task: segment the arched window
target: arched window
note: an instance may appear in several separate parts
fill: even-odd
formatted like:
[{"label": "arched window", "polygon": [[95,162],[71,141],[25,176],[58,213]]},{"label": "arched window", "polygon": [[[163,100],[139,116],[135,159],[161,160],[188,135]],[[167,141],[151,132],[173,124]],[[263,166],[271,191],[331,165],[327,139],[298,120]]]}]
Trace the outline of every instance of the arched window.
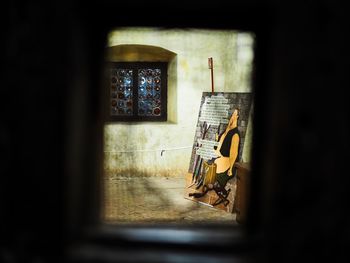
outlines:
[{"label": "arched window", "polygon": [[[175,69],[173,61],[177,54],[163,48],[155,46],[126,44],[113,46],[107,48],[107,91],[107,102],[108,108],[106,109],[107,121],[172,121],[176,118],[172,116],[168,116],[168,107],[174,108],[175,104],[174,97],[176,87],[170,83],[168,86],[168,73],[171,79],[175,78],[173,77]],[[168,87],[170,88],[168,93]]]}]

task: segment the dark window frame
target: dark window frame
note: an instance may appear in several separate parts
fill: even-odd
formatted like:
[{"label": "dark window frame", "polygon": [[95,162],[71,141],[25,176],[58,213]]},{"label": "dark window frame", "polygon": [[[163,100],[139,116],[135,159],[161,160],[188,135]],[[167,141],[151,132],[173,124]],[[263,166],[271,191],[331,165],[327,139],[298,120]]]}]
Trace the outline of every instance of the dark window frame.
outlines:
[{"label": "dark window frame", "polygon": [[[132,97],[133,105],[133,115],[128,116],[124,115],[117,116],[110,113],[111,93],[110,81],[108,79],[107,106],[108,104],[107,113],[107,120],[111,122],[116,122],[120,121],[125,122],[144,122],[148,121],[161,122],[167,121],[167,93],[168,85],[167,80],[168,80],[167,76],[168,62],[108,62],[107,69],[108,67],[108,71],[113,68],[119,68],[130,69],[134,70],[133,73],[133,99]],[[153,69],[157,68],[161,69],[161,107],[161,111],[160,116],[138,116],[138,104],[139,100],[138,93],[138,77],[137,70],[142,68],[146,68]],[[108,73],[108,77],[110,77],[110,73]]]}]

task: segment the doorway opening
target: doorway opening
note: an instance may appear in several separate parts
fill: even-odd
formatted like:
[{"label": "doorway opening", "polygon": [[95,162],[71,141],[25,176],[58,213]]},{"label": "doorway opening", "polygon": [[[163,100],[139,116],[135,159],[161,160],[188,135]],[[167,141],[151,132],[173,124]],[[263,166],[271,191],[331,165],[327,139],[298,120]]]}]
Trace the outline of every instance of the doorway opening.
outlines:
[{"label": "doorway opening", "polygon": [[[189,194],[194,193],[203,193],[206,185],[212,186],[215,182],[207,182],[201,176],[213,155],[208,156],[208,147],[219,147],[208,142],[205,147],[202,140],[219,142],[215,135],[222,135],[230,124],[230,120],[236,108],[241,112],[237,124],[240,136],[239,149],[234,167],[238,164],[248,167],[251,160],[253,115],[252,82],[254,39],[253,33],[230,30],[139,28],[118,28],[110,32],[107,39],[105,81],[103,86],[105,95],[104,156],[104,164],[101,218],[103,222],[111,224],[134,223],[169,223],[192,224],[204,223],[237,224],[237,214],[241,213],[238,201],[245,199],[238,196],[239,175],[235,172],[228,175],[233,178],[221,188],[228,192],[220,204],[215,204],[216,199],[220,201],[220,195],[214,188],[203,196],[197,197]],[[128,68],[116,70],[106,65],[112,63],[166,63],[166,70],[160,70],[156,67],[152,68],[138,69],[133,77],[128,77]],[[138,118],[129,120],[125,113],[129,107],[138,113],[154,115],[157,108],[166,107],[166,118]],[[162,82],[166,81],[166,97],[160,97],[162,90],[157,88],[157,79],[163,74]],[[213,76],[208,67],[208,57],[212,58]],[[205,122],[209,132],[203,137],[202,127]],[[127,89],[130,82],[137,82],[133,91]],[[110,118],[113,114],[118,115],[119,110],[124,114],[122,118]],[[215,123],[219,117],[223,123]],[[240,190],[242,195],[248,195],[245,191]],[[212,82],[215,88],[212,94]],[[201,145],[197,143],[202,138]]]}]

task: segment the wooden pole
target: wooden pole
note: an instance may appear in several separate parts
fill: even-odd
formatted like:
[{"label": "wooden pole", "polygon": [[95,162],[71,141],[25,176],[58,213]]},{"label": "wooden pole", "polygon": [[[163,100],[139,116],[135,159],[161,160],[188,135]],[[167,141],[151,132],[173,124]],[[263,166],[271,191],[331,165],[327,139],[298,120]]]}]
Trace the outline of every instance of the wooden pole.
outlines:
[{"label": "wooden pole", "polygon": [[213,69],[213,58],[211,57],[209,58],[208,59],[208,64],[209,68],[211,71],[211,80],[212,94],[214,93],[214,84]]}]

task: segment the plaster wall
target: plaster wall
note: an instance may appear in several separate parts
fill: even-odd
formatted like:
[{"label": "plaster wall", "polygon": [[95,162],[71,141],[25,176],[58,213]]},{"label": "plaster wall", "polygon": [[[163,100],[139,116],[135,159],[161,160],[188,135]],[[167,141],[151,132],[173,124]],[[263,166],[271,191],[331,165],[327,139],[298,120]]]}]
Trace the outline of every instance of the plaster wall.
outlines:
[{"label": "plaster wall", "polygon": [[[140,175],[167,176],[171,177],[184,176],[188,170],[202,92],[211,90],[211,79],[208,67],[208,57],[213,57],[214,63],[214,81],[215,91],[236,92],[251,92],[251,75],[253,55],[252,47],[253,43],[252,35],[235,31],[205,30],[192,30],[144,28],[121,28],[110,32],[108,39],[108,47],[120,45],[147,45],[160,47],[168,50],[176,54],[170,64],[168,72],[169,92],[169,106],[168,110],[170,117],[168,122],[109,123],[105,125],[104,136],[104,168],[107,173],[130,175],[136,174]],[[243,153],[244,161],[250,161],[251,137],[251,119],[250,117]]]}]

